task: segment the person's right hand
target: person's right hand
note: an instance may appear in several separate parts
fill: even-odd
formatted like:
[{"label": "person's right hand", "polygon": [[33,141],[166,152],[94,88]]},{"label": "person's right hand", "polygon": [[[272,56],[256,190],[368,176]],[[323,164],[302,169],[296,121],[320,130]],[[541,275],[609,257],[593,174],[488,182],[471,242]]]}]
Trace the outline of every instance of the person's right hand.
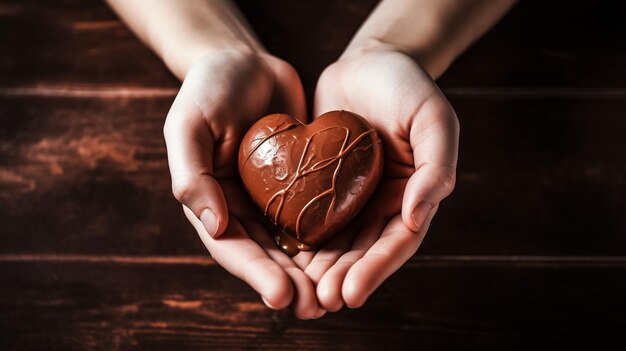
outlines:
[{"label": "person's right hand", "polygon": [[289,64],[266,53],[255,53],[229,49],[210,52],[198,60],[189,70],[167,117],[164,129],[174,196],[183,204],[185,213],[214,259],[229,272],[246,282],[259,293],[268,306],[275,309],[281,309],[293,303],[295,315],[304,319],[320,317],[325,311],[319,308],[313,283],[294,262],[277,248],[264,225],[260,213],[253,205],[240,182],[237,167],[237,158],[240,141],[247,130],[257,119],[274,112],[287,113],[305,122],[306,110],[303,90],[298,75]]}]

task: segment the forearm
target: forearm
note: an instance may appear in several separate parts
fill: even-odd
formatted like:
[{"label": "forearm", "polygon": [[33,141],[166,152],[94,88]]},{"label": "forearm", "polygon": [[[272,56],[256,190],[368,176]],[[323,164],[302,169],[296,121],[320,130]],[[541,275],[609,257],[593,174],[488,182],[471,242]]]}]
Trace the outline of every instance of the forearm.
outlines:
[{"label": "forearm", "polygon": [[228,0],[106,0],[110,5],[135,33],[159,55],[174,74],[182,80],[193,62],[211,50],[230,48],[237,48],[242,50],[259,51],[264,50],[245,20],[234,5]]},{"label": "forearm", "polygon": [[405,52],[415,59],[435,79],[439,77],[455,59],[461,53],[483,34],[502,16],[506,13],[516,0],[383,0],[361,27],[344,53],[344,57],[380,47],[391,47]]}]

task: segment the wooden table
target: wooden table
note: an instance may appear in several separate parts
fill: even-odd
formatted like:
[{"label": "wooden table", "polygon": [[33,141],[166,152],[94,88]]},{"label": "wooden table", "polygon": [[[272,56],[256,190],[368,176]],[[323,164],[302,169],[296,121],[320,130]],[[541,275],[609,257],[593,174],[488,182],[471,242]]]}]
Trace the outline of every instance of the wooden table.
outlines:
[{"label": "wooden table", "polygon": [[[442,206],[418,254],[375,293],[363,308],[338,312],[315,321],[298,321],[288,312],[270,312],[250,288],[227,273],[212,261],[170,193],[162,124],[179,84],[149,50],[136,40],[103,3],[93,0],[0,0],[0,350],[100,349],[104,350],[247,349],[309,350],[330,348],[348,350],[525,349],[571,346],[620,349],[626,347],[626,50],[626,7],[624,3],[524,1],[459,60],[438,82],[459,114],[462,130],[457,190]],[[335,59],[376,1],[245,1],[240,4],[269,50],[293,63],[301,74],[309,98],[322,68]]]}]

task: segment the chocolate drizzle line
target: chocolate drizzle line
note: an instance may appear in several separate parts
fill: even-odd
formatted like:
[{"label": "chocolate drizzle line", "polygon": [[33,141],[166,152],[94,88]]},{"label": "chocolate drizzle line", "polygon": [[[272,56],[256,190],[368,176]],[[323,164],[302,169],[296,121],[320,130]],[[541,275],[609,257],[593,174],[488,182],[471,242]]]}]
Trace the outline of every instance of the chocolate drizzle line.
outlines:
[{"label": "chocolate drizzle line", "polygon": [[[340,172],[344,159],[356,146],[361,141],[369,134],[375,133],[375,130],[369,130],[362,133],[354,140],[350,144],[346,146],[350,135],[350,131],[347,127],[334,126],[321,129],[315,133],[307,140],[301,156],[293,179],[286,187],[278,191],[269,199],[264,211],[266,217],[272,203],[280,196],[280,201],[274,217],[274,224],[277,224],[285,202],[285,196],[297,180],[311,173],[321,171],[338,160],[332,179],[331,187],[313,198],[304,206],[298,215],[295,226],[296,236],[297,240],[301,238],[300,226],[302,218],[307,210],[316,202],[329,195],[332,195],[332,199],[326,214],[325,223],[327,222],[336,200],[336,180]],[[337,155],[321,160],[314,164],[309,169],[305,169],[311,161],[311,158],[304,162],[305,157],[314,136],[326,131],[338,128],[345,130],[345,135],[342,146]],[[374,145],[373,143],[365,147],[358,150],[364,150]],[[264,142],[270,137],[265,137],[262,142]],[[272,136],[278,134],[274,132]],[[258,148],[259,144],[254,149]],[[287,130],[287,128],[281,131]]]}]

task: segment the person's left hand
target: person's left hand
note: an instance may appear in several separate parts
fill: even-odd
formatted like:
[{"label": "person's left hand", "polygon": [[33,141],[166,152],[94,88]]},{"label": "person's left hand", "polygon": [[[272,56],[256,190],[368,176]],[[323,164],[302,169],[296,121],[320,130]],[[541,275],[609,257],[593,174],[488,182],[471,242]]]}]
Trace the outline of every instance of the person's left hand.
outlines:
[{"label": "person's left hand", "polygon": [[346,55],[328,67],[320,77],[316,91],[314,117],[328,111],[345,109],[365,117],[382,138],[385,158],[383,175],[375,193],[361,212],[340,234],[327,243],[317,253],[303,252],[293,258],[317,285],[318,300],[323,308],[332,311],[338,310],[345,304],[352,308],[361,306],[378,286],[409,259],[417,250],[441,201],[453,191],[455,180],[459,132],[459,124],[454,110],[428,74],[410,57],[399,51],[387,48],[377,48]]}]

